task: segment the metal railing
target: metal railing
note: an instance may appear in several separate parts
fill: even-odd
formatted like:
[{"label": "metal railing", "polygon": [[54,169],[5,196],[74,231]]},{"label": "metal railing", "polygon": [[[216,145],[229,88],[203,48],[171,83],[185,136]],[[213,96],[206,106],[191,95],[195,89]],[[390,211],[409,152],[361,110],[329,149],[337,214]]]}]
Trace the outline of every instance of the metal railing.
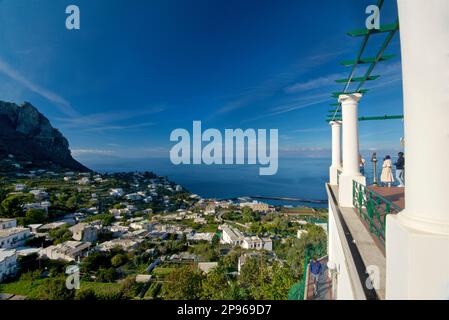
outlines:
[{"label": "metal railing", "polygon": [[366,223],[371,233],[384,244],[386,237],[385,227],[387,214],[398,213],[403,210],[395,204],[374,191],[355,181],[353,181],[353,205],[359,215]]}]

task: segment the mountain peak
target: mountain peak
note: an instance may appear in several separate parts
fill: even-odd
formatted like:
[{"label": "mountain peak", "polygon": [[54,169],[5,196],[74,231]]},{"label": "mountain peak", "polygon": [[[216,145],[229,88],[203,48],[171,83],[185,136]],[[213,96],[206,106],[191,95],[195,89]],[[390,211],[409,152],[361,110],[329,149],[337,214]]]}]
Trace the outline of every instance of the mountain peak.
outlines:
[{"label": "mountain peak", "polygon": [[73,158],[69,149],[69,144],[67,139],[57,129],[53,128],[48,119],[36,109],[29,101],[19,105],[9,102],[0,101],[0,159],[4,159],[10,154],[14,155],[17,159],[25,161],[40,162],[50,161],[65,168],[80,171],[91,171]]}]

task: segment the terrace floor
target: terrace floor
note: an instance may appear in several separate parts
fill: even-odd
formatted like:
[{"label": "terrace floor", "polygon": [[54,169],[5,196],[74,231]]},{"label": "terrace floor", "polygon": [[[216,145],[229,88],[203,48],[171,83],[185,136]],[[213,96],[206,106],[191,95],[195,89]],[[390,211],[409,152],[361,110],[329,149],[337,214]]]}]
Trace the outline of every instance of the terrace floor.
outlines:
[{"label": "terrace floor", "polygon": [[405,200],[404,188],[396,187],[388,187],[372,186],[368,186],[368,188],[379,194],[383,197],[392,202],[398,206],[402,209],[406,208],[405,207],[404,198]]}]

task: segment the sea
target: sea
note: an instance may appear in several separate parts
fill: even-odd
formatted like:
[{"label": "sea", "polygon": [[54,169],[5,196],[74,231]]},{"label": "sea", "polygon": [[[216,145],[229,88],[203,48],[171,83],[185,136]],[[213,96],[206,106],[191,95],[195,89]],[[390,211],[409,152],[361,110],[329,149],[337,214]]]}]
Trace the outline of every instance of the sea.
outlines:
[{"label": "sea", "polygon": [[[164,176],[174,182],[183,186],[191,192],[199,195],[204,198],[225,199],[233,199],[241,197],[264,197],[263,202],[274,205],[293,206],[327,207],[327,197],[324,184],[328,181],[329,167],[332,159],[326,158],[279,158],[278,174],[270,176],[259,176],[259,165],[173,165],[168,158],[164,158],[95,160],[83,162],[90,168],[100,173],[113,172],[151,171],[160,176]],[[292,198],[296,201],[287,200],[278,198]]]},{"label": "sea", "polygon": [[[160,176],[165,176],[170,180],[185,187],[191,192],[199,195],[204,198],[225,199],[234,199],[242,197],[263,197],[260,201],[274,205],[290,206],[294,207],[303,206],[323,208],[327,208],[327,195],[325,189],[325,184],[329,179],[329,168],[332,159],[325,157],[321,158],[311,157],[279,157],[278,173],[271,176],[259,176],[259,165],[173,165],[169,158],[124,159],[114,158],[94,159],[90,160],[85,159],[81,162],[94,170],[101,173],[116,172],[151,171]],[[368,185],[373,183],[373,164],[371,160],[371,152],[362,152],[362,156],[366,160],[365,173]],[[378,180],[382,169],[382,157],[386,154],[391,154],[394,163],[397,159],[395,152],[378,152],[377,174]],[[278,198],[292,198],[297,201],[293,201]]]}]

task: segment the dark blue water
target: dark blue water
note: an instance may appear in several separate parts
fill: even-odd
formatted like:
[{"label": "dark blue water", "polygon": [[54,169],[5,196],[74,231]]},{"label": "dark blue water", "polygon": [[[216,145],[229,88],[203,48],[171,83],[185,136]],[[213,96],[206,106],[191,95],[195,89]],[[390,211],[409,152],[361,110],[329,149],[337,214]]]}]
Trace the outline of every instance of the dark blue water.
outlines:
[{"label": "dark blue water", "polygon": [[[226,199],[245,196],[284,197],[317,200],[326,200],[325,183],[328,179],[330,159],[324,158],[279,158],[279,170],[275,176],[259,176],[259,165],[182,165],[176,166],[171,163],[169,159],[160,159],[150,158],[148,159],[119,159],[89,162],[84,161],[91,169],[100,172],[139,171],[152,171],[161,176],[166,176],[171,180],[186,187],[188,190],[205,198],[211,198]],[[262,200],[266,202],[278,205],[306,205],[324,207],[324,205],[282,201]]]}]

